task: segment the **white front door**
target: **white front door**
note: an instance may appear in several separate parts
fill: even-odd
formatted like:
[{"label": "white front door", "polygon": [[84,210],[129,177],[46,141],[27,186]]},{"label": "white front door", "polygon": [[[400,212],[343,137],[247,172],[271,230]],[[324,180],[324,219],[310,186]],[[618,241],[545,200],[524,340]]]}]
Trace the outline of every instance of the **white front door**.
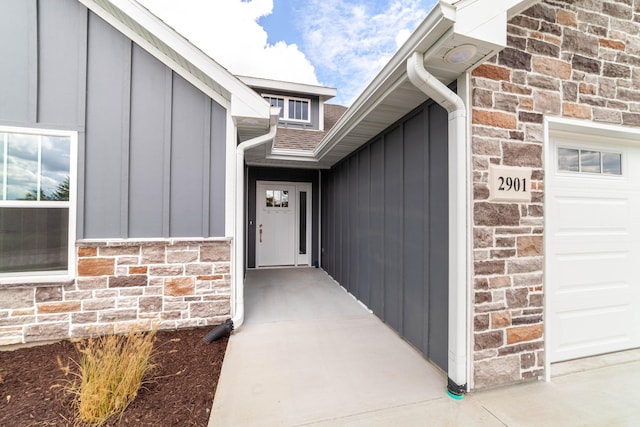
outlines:
[{"label": "white front door", "polygon": [[546,271],[549,360],[554,362],[632,348],[640,346],[640,147],[627,143],[556,135],[550,146],[551,161],[546,171]]},{"label": "white front door", "polygon": [[310,227],[311,221],[310,196],[311,184],[303,184],[279,182],[258,182],[256,194],[256,267],[310,265]]}]

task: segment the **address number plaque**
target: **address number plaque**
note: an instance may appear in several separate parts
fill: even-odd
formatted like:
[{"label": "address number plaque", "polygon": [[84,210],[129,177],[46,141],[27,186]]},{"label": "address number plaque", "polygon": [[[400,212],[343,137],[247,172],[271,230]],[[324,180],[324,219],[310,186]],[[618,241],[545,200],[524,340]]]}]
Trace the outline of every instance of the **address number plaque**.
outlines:
[{"label": "address number plaque", "polygon": [[531,202],[531,181],[532,169],[527,167],[519,167],[495,165],[490,165],[489,172],[489,188],[490,192],[489,201],[504,201],[527,202]]}]

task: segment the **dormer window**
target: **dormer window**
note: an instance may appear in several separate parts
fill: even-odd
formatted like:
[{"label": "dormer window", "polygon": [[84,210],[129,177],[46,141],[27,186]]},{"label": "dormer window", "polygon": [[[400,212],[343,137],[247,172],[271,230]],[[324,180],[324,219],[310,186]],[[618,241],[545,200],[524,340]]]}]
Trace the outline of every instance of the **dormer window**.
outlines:
[{"label": "dormer window", "polygon": [[280,107],[280,118],[290,121],[306,122],[310,122],[310,116],[309,112],[310,108],[310,99],[288,97],[269,95],[263,95],[263,97],[271,106]]}]

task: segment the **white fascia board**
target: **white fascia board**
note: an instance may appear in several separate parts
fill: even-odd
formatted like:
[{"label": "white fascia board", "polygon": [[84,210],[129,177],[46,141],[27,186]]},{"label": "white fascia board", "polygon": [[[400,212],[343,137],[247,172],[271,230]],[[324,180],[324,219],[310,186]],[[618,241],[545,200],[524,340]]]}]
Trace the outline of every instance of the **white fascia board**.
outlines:
[{"label": "white fascia board", "polygon": [[325,101],[336,96],[337,90],[334,88],[308,84],[267,79],[247,76],[236,76],[239,80],[248,86],[260,88],[277,90],[287,92],[291,92],[303,94],[316,95]]},{"label": "white fascia board", "polygon": [[464,35],[500,46],[506,46],[506,26],[508,20],[539,1],[540,0],[459,0],[455,5],[457,12],[454,28],[455,33]]},{"label": "white fascia board", "polygon": [[[146,50],[159,60],[223,106],[230,109],[233,116],[240,117],[262,119],[269,119],[270,106],[256,93],[240,81],[236,77],[141,5],[133,0],[77,0],[82,4]],[[157,39],[181,57],[190,65],[211,79],[215,85],[201,79],[186,66],[177,62],[163,46],[158,46],[153,37]],[[125,15],[140,28],[135,28],[120,15]],[[107,10],[102,4],[109,4],[119,11]]]},{"label": "white fascia board", "polygon": [[411,54],[416,51],[425,51],[452,27],[455,21],[456,14],[455,7],[445,2],[438,2],[409,38],[400,48],[387,64],[351,105],[327,134],[316,148],[314,152],[318,159],[322,158],[372,110],[385,96],[402,83],[399,79],[403,80],[402,76],[406,71],[406,61]]}]

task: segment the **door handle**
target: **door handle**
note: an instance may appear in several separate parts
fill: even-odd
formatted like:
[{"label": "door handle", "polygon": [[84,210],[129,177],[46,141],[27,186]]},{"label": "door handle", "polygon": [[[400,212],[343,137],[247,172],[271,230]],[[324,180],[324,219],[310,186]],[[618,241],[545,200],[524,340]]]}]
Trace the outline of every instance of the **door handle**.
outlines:
[{"label": "door handle", "polygon": [[262,238],[263,228],[262,230],[263,225],[261,223],[259,226],[259,233],[260,239],[260,243],[262,243]]}]

